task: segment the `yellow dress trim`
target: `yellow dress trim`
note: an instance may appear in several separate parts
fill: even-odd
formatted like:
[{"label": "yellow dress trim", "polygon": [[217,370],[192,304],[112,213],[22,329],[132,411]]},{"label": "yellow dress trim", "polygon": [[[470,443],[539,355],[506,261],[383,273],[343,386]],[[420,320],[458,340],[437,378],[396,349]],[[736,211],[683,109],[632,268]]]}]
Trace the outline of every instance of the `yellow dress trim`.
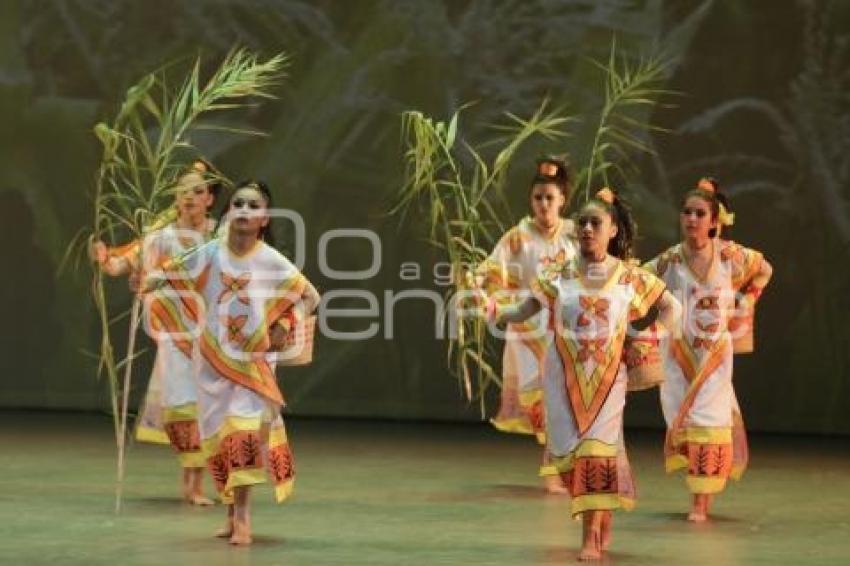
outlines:
[{"label": "yellow dress trim", "polygon": [[238,487],[249,486],[266,483],[266,472],[264,468],[251,469],[234,471],[229,474],[227,483],[220,496],[221,501],[226,504],[233,504],[233,488]]},{"label": "yellow dress trim", "polygon": [[245,417],[229,416],[214,435],[202,441],[203,454],[207,457],[217,454],[221,440],[234,432],[243,431],[255,431],[259,432],[261,429],[261,417]]},{"label": "yellow dress trim", "polygon": [[524,407],[528,407],[532,406],[539,401],[543,400],[543,390],[540,388],[533,388],[519,393],[519,401],[520,405]]},{"label": "yellow dress trim", "polygon": [[163,410],[163,422],[167,423],[191,420],[197,420],[198,412],[196,403],[188,403],[183,405],[171,407],[165,407]]},{"label": "yellow dress trim", "polygon": [[580,442],[576,449],[564,456],[553,456],[551,463],[559,472],[567,472],[573,469],[576,458],[585,457],[616,457],[618,448],[616,445],[606,443],[592,439],[587,439]]},{"label": "yellow dress trim", "polygon": [[140,426],[136,428],[135,437],[137,441],[156,444],[169,445],[170,441],[167,435],[164,431],[147,427]]},{"label": "yellow dress trim", "polygon": [[708,477],[687,475],[686,479],[686,483],[691,493],[698,494],[713,494],[721,492],[725,488],[726,482],[726,477]]},{"label": "yellow dress trim", "polygon": [[744,473],[746,469],[746,465],[737,464],[733,464],[728,477],[736,481],[740,480]]},{"label": "yellow dress trim", "polygon": [[540,466],[538,475],[541,477],[559,475],[559,472],[556,466],[551,464],[545,465]]},{"label": "yellow dress trim", "polygon": [[732,444],[732,427],[686,427],[682,436],[682,440],[689,443],[704,444]]},{"label": "yellow dress trim", "polygon": [[491,418],[490,422],[492,426],[501,432],[517,434],[531,435],[536,434],[527,419],[523,417],[512,417],[514,418],[501,419]]},{"label": "yellow dress trim", "polygon": [[206,468],[206,459],[202,451],[195,452],[184,452],[178,454],[178,460],[182,468]]},{"label": "yellow dress trim", "polygon": [[275,499],[277,503],[282,503],[286,500],[293,494],[294,490],[294,479],[290,479],[279,485],[274,488]]},{"label": "yellow dress trim", "polygon": [[574,516],[586,511],[599,510],[608,510],[623,509],[630,512],[637,505],[634,499],[621,496],[617,494],[595,494],[593,495],[583,495],[573,498],[571,505],[571,512]]},{"label": "yellow dress trim", "polygon": [[675,454],[677,455],[670,456],[665,459],[665,470],[668,474],[678,470],[687,468],[689,464],[687,457],[681,454]]}]

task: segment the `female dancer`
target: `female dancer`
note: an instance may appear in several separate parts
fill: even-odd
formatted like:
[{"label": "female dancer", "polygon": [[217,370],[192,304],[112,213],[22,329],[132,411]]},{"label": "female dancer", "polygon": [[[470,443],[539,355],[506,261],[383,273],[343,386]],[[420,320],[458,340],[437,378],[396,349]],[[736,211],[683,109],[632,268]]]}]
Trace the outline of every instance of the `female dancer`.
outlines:
[{"label": "female dancer", "polygon": [[772,276],[772,268],[759,252],[719,238],[720,224],[728,223],[729,215],[725,198],[717,192],[715,184],[707,181],[687,193],[682,203],[680,223],[684,241],[670,248],[645,266],[663,280],[682,302],[685,312],[678,335],[670,338],[669,345],[664,347],[666,379],[660,390],[662,407],[668,428],[665,444],[666,469],[670,472],[680,469],[687,469],[686,483],[693,496],[689,520],[699,522],[706,521],[713,494],[723,491],[728,477],[739,479],[747,464],[746,438],[732,383],[733,349],[729,323],[737,301],[739,311],[750,312]]},{"label": "female dancer", "polygon": [[[529,189],[529,198],[532,215],[524,218],[502,238],[481,268],[485,276],[485,289],[506,302],[521,300],[530,294],[531,287],[542,271],[573,258],[576,252],[573,222],[562,217],[572,189],[569,169],[565,161],[554,157],[538,160],[537,170]],[[505,432],[535,434],[540,444],[545,444],[545,428],[539,360],[551,341],[551,333],[546,332],[547,317],[542,313],[531,320],[508,324],[503,359],[503,378],[500,410],[492,422],[496,428]],[[559,494],[567,491],[554,468],[548,464],[546,451],[544,449],[542,473],[548,493]]]},{"label": "female dancer", "polygon": [[675,326],[681,308],[657,277],[625,261],[630,258],[634,226],[628,209],[611,189],[603,189],[580,209],[577,222],[580,255],[539,279],[539,293],[518,305],[504,307],[490,299],[487,309],[491,317],[499,321],[517,322],[526,319],[547,305],[552,315],[550,323],[554,331],[553,346],[546,351],[543,382],[547,436],[552,465],[559,471],[572,496],[572,513],[583,518],[583,543],[579,558],[583,560],[598,559],[610,543],[612,510],[622,507],[631,508],[634,502],[634,486],[623,443],[622,420],[626,396],[627,375],[623,357],[623,347],[629,322],[644,317],[652,306],[657,306],[659,322],[666,327]]},{"label": "female dancer", "polygon": [[251,485],[265,483],[266,465],[279,503],[287,498],[293,488],[294,466],[280,411],[284,401],[275,379],[271,350],[283,335],[314,310],[320,300],[317,291],[287,259],[263,241],[268,235],[270,192],[264,183],[247,182],[240,184],[230,200],[226,235],[211,241],[169,264],[148,279],[147,289],[165,283],[176,292],[162,302],[157,316],[175,336],[190,336],[193,324],[198,326],[200,354],[196,371],[200,408],[200,430],[203,452],[223,502],[228,504],[227,524],[216,536],[228,538],[231,544],[242,545],[252,543],[249,498]]},{"label": "female dancer", "polygon": [[[201,450],[198,423],[197,393],[193,377],[191,345],[176,342],[163,335],[161,340],[156,335],[157,352],[144,406],[136,431],[136,436],[139,441],[173,445],[182,469],[182,493],[185,500],[194,505],[212,505],[213,501],[204,496],[202,486],[205,463]],[[212,234],[216,222],[207,216],[221,185],[212,181],[214,175],[210,165],[203,160],[196,160],[178,180],[175,192],[176,221],[147,233],[142,244],[137,241],[121,247],[110,249],[102,242],[93,242],[92,255],[104,272],[112,276],[129,274],[132,287],[137,287],[141,272],[161,264],[208,240]]]}]

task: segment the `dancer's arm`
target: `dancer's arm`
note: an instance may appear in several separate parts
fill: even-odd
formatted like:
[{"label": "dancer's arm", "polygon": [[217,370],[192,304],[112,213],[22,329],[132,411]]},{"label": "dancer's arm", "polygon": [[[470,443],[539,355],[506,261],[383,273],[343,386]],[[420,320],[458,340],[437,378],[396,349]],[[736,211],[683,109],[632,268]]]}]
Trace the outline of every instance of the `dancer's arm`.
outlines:
[{"label": "dancer's arm", "polygon": [[743,295],[741,302],[750,307],[754,306],[760,297],[763,290],[768,284],[772,277],[773,273],[773,269],[771,264],[766,259],[762,259],[757,272],[746,286],[742,289]]},{"label": "dancer's arm", "polygon": [[270,350],[277,351],[281,350],[285,344],[286,338],[293,329],[297,320],[305,318],[314,312],[320,302],[321,298],[316,288],[305,277],[305,286],[302,292],[300,299],[293,305],[291,309],[280,318],[272,323],[269,328]]},{"label": "dancer's arm", "polygon": [[504,323],[508,322],[515,323],[523,322],[536,314],[541,310],[542,306],[539,300],[532,296],[530,296],[521,302],[499,307],[492,298],[487,307],[488,313],[497,323]]},{"label": "dancer's arm", "polygon": [[302,312],[306,315],[308,315],[314,312],[318,306],[321,300],[321,296],[313,284],[308,280],[306,283],[304,290],[302,294],[300,303]]},{"label": "dancer's arm", "polygon": [[680,327],[680,321],[683,309],[678,300],[666,289],[659,298],[655,305],[658,309],[658,320],[668,332],[676,332]]},{"label": "dancer's arm", "polygon": [[112,250],[102,241],[93,241],[90,250],[90,256],[99,266],[102,271],[108,275],[115,277],[130,273],[133,267],[132,263],[128,256],[135,251],[131,249],[135,243]]}]

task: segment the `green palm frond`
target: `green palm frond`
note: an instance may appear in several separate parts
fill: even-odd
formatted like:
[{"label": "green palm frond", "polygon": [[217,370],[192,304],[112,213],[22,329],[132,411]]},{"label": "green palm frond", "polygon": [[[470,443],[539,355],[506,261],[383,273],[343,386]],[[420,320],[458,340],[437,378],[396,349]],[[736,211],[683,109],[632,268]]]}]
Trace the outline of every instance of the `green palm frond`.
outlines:
[{"label": "green palm frond", "polygon": [[588,163],[577,175],[577,185],[584,185],[584,199],[589,199],[591,186],[595,183],[610,184],[611,171],[618,171],[625,177],[624,167],[630,164],[633,155],[641,153],[653,153],[653,148],[647,141],[647,134],[664,130],[650,123],[649,115],[662,96],[674,94],[671,90],[660,88],[672,63],[658,54],[631,61],[618,55],[615,41],[612,42],[608,63],[593,62],[605,75],[604,97],[590,151]]},{"label": "green palm frond", "polygon": [[[493,200],[504,200],[503,190],[510,165],[521,148],[534,138],[555,141],[567,136],[563,128],[573,120],[562,115],[561,109],[550,110],[546,99],[527,120],[506,112],[506,123],[492,126],[499,135],[477,148],[467,141],[458,142],[459,122],[463,106],[446,121],[439,121],[418,111],[409,111],[402,114],[402,139],[405,146],[405,180],[389,213],[404,217],[412,206],[423,206],[427,211],[428,241],[447,255],[458,290],[465,288],[467,275],[488,256],[488,252],[511,219],[509,207],[505,207],[509,214],[499,215]],[[456,337],[449,341],[448,356],[449,366],[458,378],[466,399],[480,401],[483,417],[485,392],[492,385],[499,385],[500,380],[489,359],[493,348],[488,348],[486,323],[480,320],[456,320]],[[495,147],[494,156],[489,162],[484,156],[487,149]],[[453,292],[449,291],[446,298],[452,300]]]}]

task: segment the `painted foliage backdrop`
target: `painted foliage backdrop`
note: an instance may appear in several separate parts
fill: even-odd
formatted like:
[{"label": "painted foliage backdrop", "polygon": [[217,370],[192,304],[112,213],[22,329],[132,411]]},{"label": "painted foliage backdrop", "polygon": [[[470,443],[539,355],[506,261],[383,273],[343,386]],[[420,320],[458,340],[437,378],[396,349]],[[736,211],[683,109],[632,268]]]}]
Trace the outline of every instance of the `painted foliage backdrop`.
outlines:
[{"label": "painted foliage backdrop", "polygon": [[[540,151],[568,150],[578,163],[585,158],[601,94],[601,76],[588,59],[606,59],[613,34],[622,53],[632,55],[663,45],[673,59],[665,87],[676,92],[645,119],[670,131],[651,137],[657,155],[642,160],[624,191],[635,204],[642,231],[640,254],[647,258],[675,241],[678,198],[704,172],[719,177],[730,191],[739,221],[732,237],[766,252],[777,272],[759,312],[758,353],[737,360],[736,384],[751,429],[850,433],[850,268],[850,100],[850,6],[843,2],[610,0],[433,2],[362,0],[347,2],[256,1],[4,0],[0,5],[0,254],[3,270],[0,280],[0,406],[99,409],[106,403],[105,384],[94,381],[94,361],[85,355],[99,338],[84,271],[54,277],[65,246],[80,227],[90,223],[89,193],[99,153],[91,125],[112,113],[129,83],[166,61],[184,62],[199,53],[215,62],[236,43],[269,54],[283,49],[294,57],[289,80],[279,89],[279,99],[238,118],[271,134],[267,139],[204,137],[196,142],[232,178],[258,176],[271,183],[278,203],[302,213],[307,225],[307,273],[324,292],[343,289],[367,290],[378,296],[379,317],[334,321],[334,328],[356,330],[378,322],[379,336],[364,342],[319,341],[316,365],[280,375],[295,414],[454,419],[477,419],[477,407],[462,402],[457,383],[445,370],[445,345],[433,336],[434,305],[425,300],[403,299],[394,304],[385,295],[419,287],[441,291],[430,270],[440,256],[423,242],[424,229],[414,221],[401,226],[383,214],[401,179],[399,114],[413,107],[444,118],[465,102],[478,101],[464,115],[459,134],[471,141],[483,139],[504,111],[527,115],[547,94],[578,120],[564,144],[530,146],[513,170],[511,201],[518,215],[523,211],[528,174],[520,169]],[[382,269],[364,281],[335,281],[321,275],[315,254],[321,233],[338,228],[368,228],[381,236]],[[328,262],[335,269],[364,269],[369,262],[368,243],[351,239],[332,242]],[[627,414],[631,424],[657,426],[661,422],[654,393],[636,394]],[[398,270],[403,262],[420,262],[424,272],[420,282],[401,280]],[[130,304],[125,282],[115,281],[115,313]],[[136,378],[137,393],[145,388],[149,352]],[[290,233],[281,225],[282,249],[292,252]],[[365,306],[363,300],[339,300],[333,306]],[[391,320],[394,340],[383,339]]]}]

